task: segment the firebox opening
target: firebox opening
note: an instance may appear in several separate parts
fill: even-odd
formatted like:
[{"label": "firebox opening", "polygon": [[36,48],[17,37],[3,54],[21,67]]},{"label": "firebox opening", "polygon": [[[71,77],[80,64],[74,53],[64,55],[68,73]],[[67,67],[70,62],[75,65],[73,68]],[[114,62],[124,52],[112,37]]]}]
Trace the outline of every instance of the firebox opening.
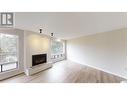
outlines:
[{"label": "firebox opening", "polygon": [[47,54],[39,54],[37,55],[32,55],[32,66],[33,66],[45,63],[47,62]]}]

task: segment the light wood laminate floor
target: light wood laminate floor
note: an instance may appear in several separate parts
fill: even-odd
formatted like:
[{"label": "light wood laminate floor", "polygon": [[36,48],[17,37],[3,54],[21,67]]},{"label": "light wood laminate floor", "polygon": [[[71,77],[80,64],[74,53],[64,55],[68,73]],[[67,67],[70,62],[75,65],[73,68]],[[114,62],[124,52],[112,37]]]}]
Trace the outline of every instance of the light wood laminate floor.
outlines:
[{"label": "light wood laminate floor", "polygon": [[119,83],[124,80],[126,79],[124,79],[119,77],[102,71],[89,67],[79,64],[69,61],[65,60],[65,61],[58,62],[54,64],[53,63],[53,67],[44,71],[38,73],[31,76],[26,76],[25,74],[21,74],[5,80],[1,81],[0,82],[3,83]]}]

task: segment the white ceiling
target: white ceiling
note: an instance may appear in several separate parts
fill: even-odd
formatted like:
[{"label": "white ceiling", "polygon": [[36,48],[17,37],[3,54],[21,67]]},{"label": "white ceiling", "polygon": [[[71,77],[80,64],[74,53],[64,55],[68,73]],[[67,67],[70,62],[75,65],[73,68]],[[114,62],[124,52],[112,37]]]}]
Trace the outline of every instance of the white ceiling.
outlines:
[{"label": "white ceiling", "polygon": [[60,12],[56,13],[52,12],[54,13],[49,12],[45,13],[43,12],[39,13],[35,12],[29,13],[31,12],[27,12],[25,13],[15,13],[15,27],[21,29],[28,30],[32,31],[39,32],[39,28],[42,27],[45,34],[49,34],[52,32],[54,33],[56,37],[64,39],[69,39],[81,36],[93,34],[103,32],[109,31],[122,28],[126,28],[127,26],[127,13],[107,13],[99,12],[101,13],[93,12],[92,13],[86,12],[81,12],[83,13],[77,12],[73,13],[69,12],[61,13]]}]

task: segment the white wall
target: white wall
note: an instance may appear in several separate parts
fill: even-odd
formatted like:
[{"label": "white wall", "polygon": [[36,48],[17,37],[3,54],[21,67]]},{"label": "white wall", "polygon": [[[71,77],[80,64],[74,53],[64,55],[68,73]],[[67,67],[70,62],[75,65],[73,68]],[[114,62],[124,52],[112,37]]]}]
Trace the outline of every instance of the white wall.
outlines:
[{"label": "white wall", "polygon": [[127,29],[122,29],[118,30],[109,32],[100,33],[83,37],[78,38],[69,40],[67,42],[67,57],[68,59],[81,64],[88,65],[93,67],[98,68],[107,72],[109,72],[118,75],[122,77],[127,78],[127,43]]},{"label": "white wall", "polygon": [[25,48],[24,46],[25,50],[25,54],[24,54],[26,62],[25,60],[25,68],[29,68],[32,67],[32,55],[41,54],[46,53],[47,55],[47,62],[51,61],[50,60],[50,38],[48,36],[41,34],[30,31],[25,31],[25,40],[24,38]]},{"label": "white wall", "polygon": [[24,68],[24,55],[23,57],[24,53],[24,47],[23,49],[24,45],[24,40],[23,42],[24,38],[24,31],[22,30],[10,28],[9,29],[5,28],[7,29],[0,29],[0,33],[5,33],[9,34],[16,35],[19,37],[19,68],[17,69],[4,72],[0,73],[0,80],[3,79],[10,77],[23,72]]}]

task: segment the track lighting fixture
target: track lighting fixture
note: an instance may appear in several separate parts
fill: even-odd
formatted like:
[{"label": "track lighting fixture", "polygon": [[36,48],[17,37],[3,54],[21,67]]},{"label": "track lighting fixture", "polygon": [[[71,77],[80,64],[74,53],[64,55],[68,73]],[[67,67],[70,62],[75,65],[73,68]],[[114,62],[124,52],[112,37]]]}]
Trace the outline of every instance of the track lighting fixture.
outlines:
[{"label": "track lighting fixture", "polygon": [[40,33],[42,33],[42,28],[39,29]]},{"label": "track lighting fixture", "polygon": [[54,35],[52,32],[51,34],[52,38]]}]

